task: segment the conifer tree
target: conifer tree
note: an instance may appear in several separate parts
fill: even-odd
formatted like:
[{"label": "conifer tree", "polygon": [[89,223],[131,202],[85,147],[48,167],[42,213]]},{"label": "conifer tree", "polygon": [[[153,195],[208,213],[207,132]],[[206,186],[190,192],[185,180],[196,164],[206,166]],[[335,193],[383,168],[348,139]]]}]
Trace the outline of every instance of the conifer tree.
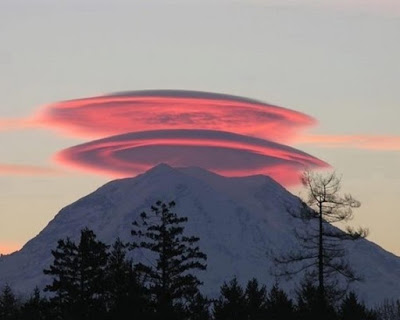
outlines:
[{"label": "conifer tree", "polygon": [[54,258],[54,262],[49,268],[42,271],[47,275],[52,276],[52,284],[46,286],[45,291],[49,291],[55,293],[55,297],[51,298],[53,302],[61,306],[71,305],[76,300],[78,291],[75,279],[75,275],[77,271],[76,262],[78,253],[78,249],[75,243],[68,237],[65,239],[59,239],[56,249],[51,251]]},{"label": "conifer tree", "polygon": [[339,309],[339,320],[345,320],[349,319],[354,320],[375,320],[377,319],[376,315],[372,311],[368,310],[364,304],[359,302],[357,296],[354,292],[350,292],[343,300]]},{"label": "conifer tree", "polygon": [[145,318],[149,313],[149,303],[144,286],[140,281],[133,267],[132,261],[127,259],[126,252],[128,245],[123,243],[119,238],[114,243],[109,256],[106,270],[107,302],[109,313],[109,317],[112,319],[126,319]]},{"label": "conifer tree", "polygon": [[228,283],[225,282],[221,287],[220,297],[216,300],[214,304],[214,308],[213,312],[215,320],[246,319],[247,314],[246,307],[247,306],[245,294],[243,288],[239,284],[236,277],[235,277]]},{"label": "conifer tree", "polygon": [[126,259],[126,249],[127,245],[125,244],[118,238],[114,243],[110,252],[107,264],[106,271],[107,290],[108,292],[107,296],[111,309],[117,306],[128,298],[130,283],[131,278],[133,271],[132,263]]},{"label": "conifer tree", "polygon": [[84,318],[95,313],[101,313],[104,303],[103,299],[105,290],[104,284],[105,274],[105,268],[107,261],[107,246],[102,242],[97,240],[93,231],[86,228],[81,231],[80,243],[77,245],[68,238],[65,240],[59,240],[56,249],[51,251],[55,261],[49,268],[44,270],[44,273],[53,277],[52,284],[46,286],[45,290],[55,293],[55,297],[51,300],[58,304],[61,312],[69,314],[77,318]]},{"label": "conifer tree", "polygon": [[202,253],[197,245],[199,238],[192,236],[188,236],[184,235],[184,228],[183,224],[189,220],[185,217],[179,217],[176,213],[172,211],[175,206],[175,202],[165,203],[158,200],[151,208],[151,213],[142,212],[139,220],[133,221],[133,228],[131,233],[134,239],[130,247],[135,250],[141,250],[144,256],[148,258],[148,262],[136,263],[135,268],[144,278],[155,303],[155,311],[166,319],[168,316],[175,317],[174,313],[176,307],[186,302],[198,293],[198,288],[202,283],[193,273],[194,270],[206,270],[206,255]]},{"label": "conifer tree", "polygon": [[53,319],[49,305],[47,300],[41,296],[39,288],[35,287],[34,291],[30,297],[23,305],[21,309],[21,320],[36,320]]},{"label": "conifer tree", "polygon": [[247,315],[246,320],[258,320],[267,318],[267,290],[265,286],[266,285],[260,286],[258,282],[255,278],[248,282],[246,288],[245,292],[246,308]]},{"label": "conifer tree", "polygon": [[285,292],[279,288],[276,283],[272,288],[267,297],[266,307],[267,311],[268,319],[273,320],[289,320],[294,319],[295,312],[293,302],[289,298]]},{"label": "conifer tree", "polygon": [[188,320],[211,320],[210,308],[211,302],[210,300],[205,297],[199,292],[193,298],[189,299],[188,304],[185,310],[184,311],[185,318]]},{"label": "conifer tree", "polygon": [[19,302],[11,288],[7,283],[3,288],[0,295],[0,319],[3,320],[17,320],[19,316]]},{"label": "conifer tree", "polygon": [[326,299],[321,300],[319,288],[312,283],[309,279],[305,279],[300,288],[297,292],[297,319],[302,320],[316,319],[333,320],[337,320],[337,315],[333,306],[330,300]]}]

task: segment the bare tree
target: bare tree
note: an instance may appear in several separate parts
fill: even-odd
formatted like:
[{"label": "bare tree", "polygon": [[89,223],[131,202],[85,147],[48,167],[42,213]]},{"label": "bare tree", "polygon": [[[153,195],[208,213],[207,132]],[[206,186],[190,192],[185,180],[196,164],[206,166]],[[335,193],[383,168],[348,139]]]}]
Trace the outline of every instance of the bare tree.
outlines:
[{"label": "bare tree", "polygon": [[296,228],[295,233],[300,245],[299,250],[293,250],[280,256],[274,256],[274,260],[281,268],[277,275],[282,276],[289,276],[304,272],[318,282],[318,293],[321,299],[326,299],[326,287],[337,288],[340,279],[347,284],[361,279],[350,265],[346,259],[346,251],[343,245],[345,241],[362,239],[368,235],[368,230],[361,228],[355,229],[345,225],[340,229],[332,224],[345,223],[353,218],[353,209],[360,207],[360,202],[356,200],[349,194],[340,194],[341,180],[334,172],[324,175],[306,171],[302,177],[302,182],[307,191],[307,197],[299,210],[289,209],[289,213],[296,218],[300,219],[306,224],[304,228]]}]

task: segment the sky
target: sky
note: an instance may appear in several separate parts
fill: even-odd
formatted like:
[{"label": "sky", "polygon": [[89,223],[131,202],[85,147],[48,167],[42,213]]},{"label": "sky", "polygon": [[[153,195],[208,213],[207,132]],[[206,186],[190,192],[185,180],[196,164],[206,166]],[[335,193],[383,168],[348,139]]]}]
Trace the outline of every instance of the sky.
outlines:
[{"label": "sky", "polygon": [[[103,168],[134,162],[149,165],[154,162],[154,154],[163,159],[170,159],[172,151],[182,147],[182,139],[189,140],[186,155],[207,149],[208,159],[196,164],[207,166],[222,154],[232,159],[230,168],[211,167],[216,171],[228,174],[256,172],[259,167],[279,179],[279,163],[290,174],[281,181],[295,194],[304,195],[304,190],[294,185],[291,179],[306,161],[318,168],[330,166],[342,175],[343,191],[350,193],[362,203],[351,223],[369,228],[369,239],[395,254],[400,255],[400,211],[398,205],[400,186],[400,93],[397,86],[400,81],[400,3],[396,0],[313,1],[309,0],[284,1],[252,0],[176,1],[162,0],[133,1],[69,0],[0,0],[0,144],[0,252],[5,253],[18,249],[42,230],[61,208],[91,192],[114,177],[133,168],[104,172]],[[109,106],[109,100],[124,99],[137,104],[138,94],[133,92],[142,91],[139,98],[147,101],[162,90],[170,90],[170,94],[150,104],[160,118],[156,124],[142,108],[127,106],[132,124],[117,117],[109,130],[88,112],[91,97],[100,97]],[[159,105],[170,99],[179,104],[189,96],[191,103],[220,105],[221,101],[233,112],[218,113],[222,109],[211,107],[202,116],[207,128],[190,126],[200,120],[182,117],[175,123],[170,122],[171,112]],[[130,148],[126,153],[114,148],[106,154],[97,152],[104,144],[120,145],[127,141]],[[299,163],[286,163],[288,153],[302,159]],[[85,113],[68,113],[76,103]],[[123,111],[124,103],[113,104],[118,114]],[[148,141],[167,144],[169,148],[152,146]],[[254,109],[252,117],[241,108]],[[251,124],[243,125],[242,113]],[[259,115],[259,101],[263,103],[262,115]],[[157,130],[149,133],[140,133],[147,128]],[[193,96],[192,91],[209,92]],[[296,114],[302,119],[290,122]],[[144,170],[144,166],[135,166],[136,171]],[[223,99],[211,93],[225,94]],[[208,129],[199,134],[196,129]],[[187,157],[183,162],[194,161]]]}]

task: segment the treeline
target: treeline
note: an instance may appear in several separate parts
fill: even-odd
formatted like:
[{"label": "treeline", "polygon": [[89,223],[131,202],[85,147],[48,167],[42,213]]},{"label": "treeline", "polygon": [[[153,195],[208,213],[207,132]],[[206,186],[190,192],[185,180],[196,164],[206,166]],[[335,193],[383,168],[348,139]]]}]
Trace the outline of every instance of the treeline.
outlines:
[{"label": "treeline", "polygon": [[[0,319],[9,320],[92,319],[158,319],[229,320],[308,320],[312,319],[353,320],[400,320],[400,302],[386,302],[374,309],[369,309],[351,292],[344,297],[340,302],[329,302],[322,313],[318,301],[318,288],[310,283],[305,283],[300,286],[293,301],[278,285],[272,286],[269,290],[254,279],[248,282],[243,288],[234,277],[230,282],[222,284],[219,297],[213,300],[208,299],[199,293],[185,301],[177,301],[172,304],[168,315],[157,308],[157,302],[153,295],[152,290],[140,283],[136,277],[135,269],[123,267],[120,271],[114,270],[112,274],[104,275],[110,281],[102,283],[103,289],[96,291],[101,293],[90,295],[86,290],[86,300],[80,300],[79,292],[65,292],[64,301],[58,301],[56,297],[47,298],[42,295],[39,289],[35,289],[28,299],[22,300],[16,297],[9,286],[5,286],[0,295]],[[125,266],[129,265],[129,261],[125,259]]]},{"label": "treeline", "polygon": [[322,299],[320,287],[311,280],[305,281],[299,286],[294,299],[289,298],[288,294],[276,284],[269,288],[259,283],[254,278],[243,288],[235,278],[221,286],[219,297],[212,299],[203,295],[200,290],[201,282],[194,271],[203,271],[207,269],[206,261],[207,257],[198,246],[199,238],[185,235],[184,225],[188,218],[178,216],[173,210],[175,202],[165,203],[159,201],[151,207],[150,213],[142,212],[138,220],[133,222],[131,231],[132,241],[126,243],[118,239],[111,245],[99,241],[93,231],[87,228],[81,230],[79,242],[75,242],[68,238],[59,240],[56,248],[52,251],[53,263],[43,271],[49,278],[49,284],[44,288],[45,294],[36,288],[29,298],[18,298],[9,286],[5,285],[0,294],[0,320],[94,319],[99,320],[117,319],[226,320],[260,320],[264,319],[285,320],[319,319],[336,320],[391,320],[400,319],[400,306],[398,302],[385,304],[374,310],[369,309],[351,292],[339,299],[327,290]]}]

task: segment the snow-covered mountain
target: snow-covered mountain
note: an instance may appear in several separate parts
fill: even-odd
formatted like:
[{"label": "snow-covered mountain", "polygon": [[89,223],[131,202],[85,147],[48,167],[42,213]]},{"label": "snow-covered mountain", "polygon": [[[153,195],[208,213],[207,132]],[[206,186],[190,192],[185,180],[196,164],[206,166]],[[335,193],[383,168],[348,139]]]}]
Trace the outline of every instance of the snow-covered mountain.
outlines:
[{"label": "snow-covered mountain", "polygon": [[[293,208],[299,205],[299,199],[291,194],[271,178],[261,175],[233,178],[223,177],[199,168],[174,168],[161,164],[136,177],[109,182],[91,194],[62,209],[48,225],[19,251],[7,256],[0,257],[0,286],[8,282],[17,292],[30,293],[36,285],[42,287],[51,280],[41,272],[52,263],[51,249],[55,248],[58,240],[68,236],[77,241],[81,229],[88,227],[94,230],[100,240],[110,244],[118,237],[126,241],[130,240],[131,224],[142,211],[147,211],[156,200],[170,201],[175,200],[177,213],[189,218],[184,231],[189,235],[200,236],[200,249],[208,255],[208,272],[200,272],[199,276],[204,282],[203,290],[206,294],[213,295],[217,294],[223,281],[230,280],[235,274],[242,283],[253,277],[270,286],[277,280],[269,273],[272,265],[266,254],[267,251],[283,252],[297,243],[292,229],[300,222],[287,213],[287,208]],[[361,297],[369,304],[380,302],[385,298],[398,298],[400,294],[400,258],[386,251],[375,244],[365,240],[350,243],[347,247],[351,264],[362,274],[365,280],[355,286]],[[296,281],[280,283],[284,288],[290,291]]]}]

